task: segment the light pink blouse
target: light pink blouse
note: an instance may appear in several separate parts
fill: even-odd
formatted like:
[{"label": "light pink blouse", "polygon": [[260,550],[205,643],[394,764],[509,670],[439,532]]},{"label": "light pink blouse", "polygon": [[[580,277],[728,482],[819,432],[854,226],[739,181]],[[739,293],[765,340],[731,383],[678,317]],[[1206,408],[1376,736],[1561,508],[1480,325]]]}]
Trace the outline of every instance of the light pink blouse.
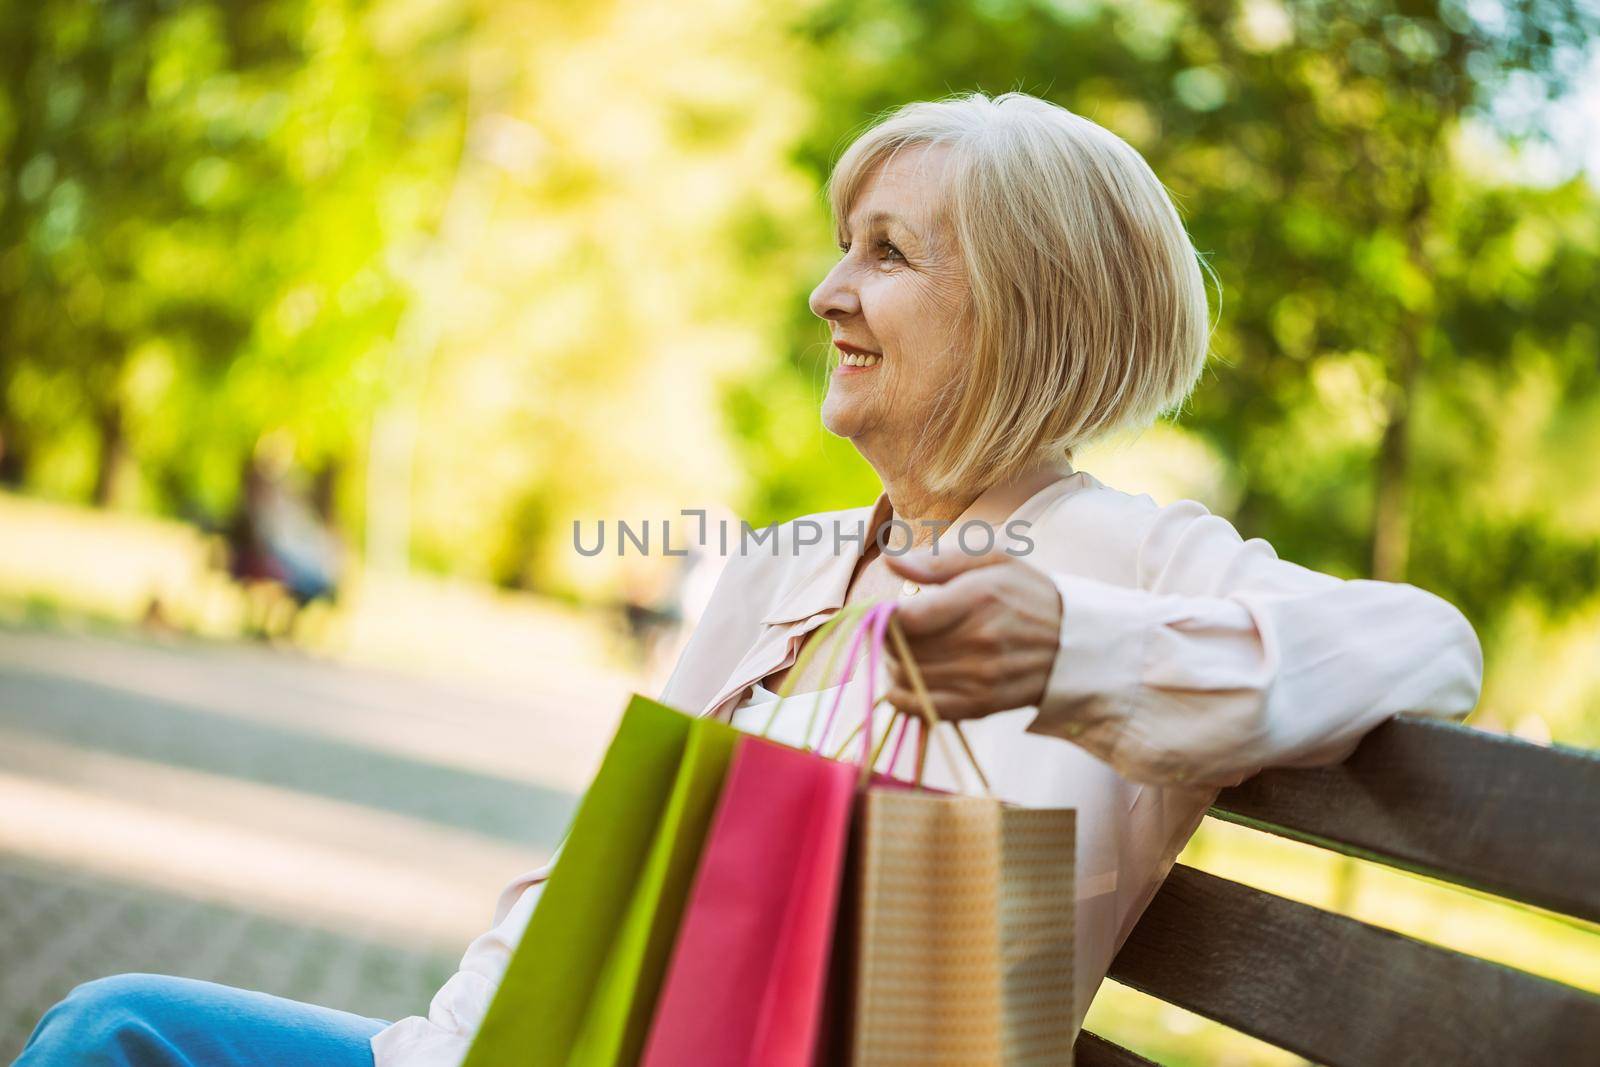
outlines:
[{"label": "light pink blouse", "polygon": [[[956,523],[977,519],[1024,536],[1033,546],[1023,558],[1052,577],[1065,607],[1058,653],[1040,706],[995,714],[964,727],[997,795],[1020,804],[1077,808],[1077,1023],[1115,955],[1220,787],[1241,782],[1266,766],[1305,766],[1341,761],[1369,729],[1402,710],[1458,719],[1473,709],[1481,685],[1482,653],[1474,631],[1453,605],[1410,585],[1336,578],[1284,561],[1261,539],[1243,540],[1228,522],[1188,499],[1166,506],[1109,488],[1084,472],[1049,469],[988,490]],[[734,554],[660,699],[686,711],[730,717],[760,680],[792,663],[801,638],[841,607],[865,541],[892,513],[886,495],[871,506],[806,517],[824,532],[797,520],[780,527],[777,537]],[[515,878],[500,895],[491,929],[470,943],[458,971],[434,996],[427,1016],[402,1019],[372,1038],[376,1067],[443,1067],[460,1063],[529,918],[551,863]],[[861,670],[847,683],[834,736],[842,738],[861,716],[866,686],[887,681]],[[931,749],[927,780],[938,787],[975,791],[972,780]],[[1024,540],[1002,538],[1000,544],[1021,551]]]}]

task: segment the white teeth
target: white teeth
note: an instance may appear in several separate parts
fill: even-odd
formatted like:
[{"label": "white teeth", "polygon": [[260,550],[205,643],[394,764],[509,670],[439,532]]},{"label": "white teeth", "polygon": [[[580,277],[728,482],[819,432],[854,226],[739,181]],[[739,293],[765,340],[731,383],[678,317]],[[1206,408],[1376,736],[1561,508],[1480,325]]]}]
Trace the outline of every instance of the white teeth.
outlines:
[{"label": "white teeth", "polygon": [[846,366],[869,367],[874,366],[881,362],[882,357],[878,355],[858,354],[845,352],[841,356],[841,363]]}]

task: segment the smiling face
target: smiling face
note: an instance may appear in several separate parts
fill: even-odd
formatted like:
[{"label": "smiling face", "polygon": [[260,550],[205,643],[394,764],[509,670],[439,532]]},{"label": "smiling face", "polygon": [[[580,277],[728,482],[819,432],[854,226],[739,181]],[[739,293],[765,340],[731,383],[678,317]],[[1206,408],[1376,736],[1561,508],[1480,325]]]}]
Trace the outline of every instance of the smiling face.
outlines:
[{"label": "smiling face", "polygon": [[948,150],[941,146],[915,146],[904,149],[874,170],[863,183],[843,227],[843,257],[810,295],[810,308],[829,323],[837,356],[822,409],[823,423],[831,433],[848,438],[884,477],[903,475],[913,464],[929,430],[936,432],[941,400],[955,389],[970,353],[970,330],[965,319],[969,293],[964,265],[941,207],[944,201],[942,178]]}]

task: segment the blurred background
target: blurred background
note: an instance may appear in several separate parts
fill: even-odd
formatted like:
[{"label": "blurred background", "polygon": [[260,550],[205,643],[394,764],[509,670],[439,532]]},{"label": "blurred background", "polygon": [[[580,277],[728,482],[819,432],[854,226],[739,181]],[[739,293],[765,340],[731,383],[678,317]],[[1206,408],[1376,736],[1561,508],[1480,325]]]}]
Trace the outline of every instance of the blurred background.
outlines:
[{"label": "blurred background", "polygon": [[[1339,575],[1411,581],[1461,605],[1482,635],[1489,667],[1476,725],[1542,742],[1600,747],[1600,68],[1597,0],[1127,0],[858,0],[512,3],[495,0],[0,0],[0,1058],[14,1055],[41,1012],[79,981],[126,969],[191,974],[389,1018],[423,1011],[508,880],[553,848],[631,690],[658,688],[716,575],[716,555],[588,557],[573,550],[573,523],[672,518],[685,507],[760,524],[874,499],[872,471],[818,425],[828,337],[805,298],[837,256],[820,190],[832,158],[882,108],[957,91],[1031,91],[1097,120],[1141,150],[1171,190],[1217,280],[1215,361],[1181,416],[1078,457],[1078,466],[1121,490],[1200,500],[1295,561]],[[1600,992],[1594,928],[1209,823],[1183,862]],[[1293,1059],[1110,984],[1088,1026],[1166,1064],[1275,1064]]]}]

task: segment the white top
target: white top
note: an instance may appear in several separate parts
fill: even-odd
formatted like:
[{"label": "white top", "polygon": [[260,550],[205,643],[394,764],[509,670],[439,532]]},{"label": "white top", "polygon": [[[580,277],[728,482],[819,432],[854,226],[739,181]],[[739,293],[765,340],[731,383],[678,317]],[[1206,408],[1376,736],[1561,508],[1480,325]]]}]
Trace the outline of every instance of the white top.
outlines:
[{"label": "white top", "polygon": [[[1310,766],[1341,761],[1369,729],[1401,711],[1458,719],[1472,709],[1481,686],[1482,652],[1470,625],[1453,606],[1412,585],[1333,578],[1280,559],[1265,541],[1241,538],[1231,524],[1190,500],[1162,506],[1076,472],[1044,485],[1025,479],[987,490],[952,527],[974,517],[1008,529],[1008,551],[1022,548],[1009,523],[1026,521],[1026,563],[1051,577],[1064,604],[1058,653],[1038,707],[1004,711],[965,724],[964,731],[997,796],[1019,805],[1077,809],[1076,900],[1076,1019],[1079,1023],[1112,960],[1220,788],[1271,766]],[[862,547],[803,529],[798,519],[731,559],[660,700],[683,711],[732,718],[741,728],[760,730],[770,709],[755,686],[789,663],[800,639],[843,605]],[[399,1021],[372,1039],[376,1067],[443,1067],[459,1063],[490,1002],[553,864],[522,874],[502,890],[490,928],[468,946],[459,970],[434,997],[427,1014]],[[927,754],[926,784],[954,792],[975,793],[944,726]],[[807,517],[814,528],[873,532],[893,514],[887,498],[872,506]],[[845,691],[826,751],[830,756],[862,715],[866,670],[858,670]],[[813,700],[802,696],[781,708],[771,736],[802,743]]]}]

